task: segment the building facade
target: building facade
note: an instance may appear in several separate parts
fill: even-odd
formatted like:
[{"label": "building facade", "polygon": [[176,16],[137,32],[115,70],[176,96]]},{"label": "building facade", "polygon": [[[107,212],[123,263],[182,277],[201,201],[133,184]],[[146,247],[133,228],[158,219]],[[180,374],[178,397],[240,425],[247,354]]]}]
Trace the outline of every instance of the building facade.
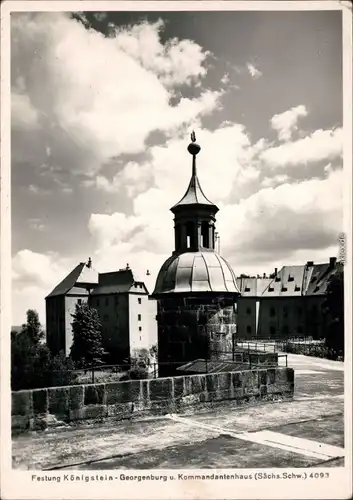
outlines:
[{"label": "building facade", "polygon": [[141,352],[150,350],[153,346],[157,346],[157,325],[156,321],[157,307],[156,301],[150,298],[147,288],[143,282],[135,280],[132,271],[128,268],[114,272],[102,273],[94,272],[90,259],[87,264],[81,263],[46,297],[46,325],[47,345],[53,354],[63,351],[68,357],[72,343],[72,315],[75,311],[76,304],[87,303],[98,311],[102,327],[103,346],[110,353],[114,362],[118,363],[130,357],[137,357]]},{"label": "building facade", "polygon": [[235,300],[239,293],[234,272],[229,265],[215,250],[215,216],[219,208],[207,199],[201,188],[196,169],[196,156],[200,150],[193,132],[192,142],[187,148],[192,157],[192,174],[185,196],[170,209],[174,215],[174,251],[161,267],[152,296],[158,300],[158,352],[159,374],[163,376],[175,373],[176,368],[186,362],[201,358],[213,359],[221,356],[224,350],[228,350],[236,330]]},{"label": "building facade", "polygon": [[315,339],[325,338],[326,334],[326,326],[322,308],[325,298],[326,290],[331,276],[336,272],[340,263],[332,256],[326,264],[316,264],[311,261],[299,266],[284,266],[278,273],[277,268],[271,278],[251,278],[243,277],[237,279],[237,284],[241,293],[237,306],[237,339],[287,339],[293,337],[311,337]]}]

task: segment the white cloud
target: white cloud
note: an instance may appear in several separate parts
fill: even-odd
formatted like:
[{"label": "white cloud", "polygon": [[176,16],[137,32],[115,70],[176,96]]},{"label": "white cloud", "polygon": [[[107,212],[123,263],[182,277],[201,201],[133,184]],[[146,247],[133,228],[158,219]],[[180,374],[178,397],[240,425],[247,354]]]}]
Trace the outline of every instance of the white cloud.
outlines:
[{"label": "white cloud", "polygon": [[342,170],[334,170],[324,179],[314,179],[291,184],[287,183],[275,187],[264,188],[236,205],[229,205],[220,213],[218,225],[222,239],[223,252],[228,254],[235,266],[237,262],[250,266],[257,261],[261,263],[281,258],[283,264],[292,262],[292,258],[296,252],[302,251],[302,255],[313,252],[326,251],[333,243],[342,226],[343,213],[342,206]]},{"label": "white cloud", "polygon": [[303,138],[293,142],[288,142],[279,146],[270,148],[263,151],[260,155],[260,159],[264,161],[268,166],[275,168],[283,168],[294,165],[303,164],[336,158],[341,156],[342,152],[343,136],[341,127],[331,130],[318,130]]},{"label": "white cloud", "polygon": [[261,77],[262,76],[262,72],[251,63],[247,63],[247,69],[249,73],[253,79],[257,79]]},{"label": "white cloud", "polygon": [[199,45],[189,40],[179,40],[174,38],[163,45],[160,42],[159,34],[164,25],[163,21],[160,20],[152,25],[145,22],[135,26],[121,29],[116,31],[116,36],[115,40],[116,46],[123,50],[141,63],[143,67],[157,74],[162,81],[168,86],[182,83],[186,84],[190,84],[207,74],[204,64],[209,53],[204,51]]},{"label": "white cloud", "polygon": [[12,127],[22,129],[34,129],[38,128],[39,124],[38,120],[39,116],[38,112],[32,104],[28,96],[29,95],[22,95],[18,93],[13,93],[11,97],[11,105],[12,121],[11,123]]},{"label": "white cloud", "polygon": [[65,259],[54,253],[43,254],[26,249],[23,249],[15,254],[12,260],[12,276],[13,280],[12,291],[12,311],[13,325],[22,324],[25,320],[25,313],[27,309],[36,309],[39,314],[41,322],[45,325],[45,298],[59,282],[65,278],[78,263],[71,259]]},{"label": "white cloud", "polygon": [[297,124],[299,117],[305,117],[308,113],[306,107],[303,105],[299,105],[288,110],[284,112],[273,116],[270,121],[272,128],[278,132],[278,136],[279,140],[287,141],[291,139],[292,133],[298,129]]},{"label": "white cloud", "polygon": [[[190,125],[201,116],[219,107],[221,91],[202,91],[198,97],[182,99],[175,104],[171,104],[175,84],[197,82],[207,73],[206,64],[207,54],[200,46],[189,40],[173,40],[165,45],[160,42],[161,22],[153,25],[144,24],[117,32],[116,36],[105,38],[100,33],[86,29],[79,23],[60,13],[39,13],[31,14],[17,13],[12,16],[12,64],[14,74],[19,75],[13,82],[13,122],[16,132],[13,139],[14,160],[24,158],[35,165],[46,163],[48,150],[53,163],[75,171],[96,171],[112,155],[141,152],[145,147],[145,141],[152,131],[159,130],[168,133]],[[39,123],[40,128],[33,136],[24,135],[18,126],[19,122],[27,126]]]}]

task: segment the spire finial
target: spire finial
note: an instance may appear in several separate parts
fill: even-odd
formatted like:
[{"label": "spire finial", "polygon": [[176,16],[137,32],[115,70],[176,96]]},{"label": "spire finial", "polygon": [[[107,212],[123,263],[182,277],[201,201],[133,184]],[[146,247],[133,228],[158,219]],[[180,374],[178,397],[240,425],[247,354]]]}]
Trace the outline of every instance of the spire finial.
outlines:
[{"label": "spire finial", "polygon": [[188,148],[189,153],[193,156],[192,169],[192,176],[196,178],[196,156],[199,152],[201,148],[196,142],[196,135],[194,129],[191,134],[191,141],[192,141],[188,146],[187,150]]}]

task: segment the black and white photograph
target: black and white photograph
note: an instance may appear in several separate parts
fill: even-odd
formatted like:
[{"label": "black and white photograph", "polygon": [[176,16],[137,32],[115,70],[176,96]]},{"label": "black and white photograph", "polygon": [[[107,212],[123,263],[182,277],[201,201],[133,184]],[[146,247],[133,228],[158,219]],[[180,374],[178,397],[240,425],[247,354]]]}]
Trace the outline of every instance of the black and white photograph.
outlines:
[{"label": "black and white photograph", "polygon": [[101,2],[56,2],[7,2],[8,48],[2,48],[9,88],[2,82],[2,101],[9,99],[2,112],[2,170],[2,267],[1,308],[3,312],[1,362],[2,396],[7,398],[1,411],[9,443],[2,455],[2,467],[26,479],[27,490],[13,479],[3,498],[38,498],[311,498],[347,498],[352,494],[351,393],[347,372],[351,374],[351,201],[352,197],[351,98],[344,101],[351,89],[351,7],[343,2],[271,2],[224,2],[161,2]]}]

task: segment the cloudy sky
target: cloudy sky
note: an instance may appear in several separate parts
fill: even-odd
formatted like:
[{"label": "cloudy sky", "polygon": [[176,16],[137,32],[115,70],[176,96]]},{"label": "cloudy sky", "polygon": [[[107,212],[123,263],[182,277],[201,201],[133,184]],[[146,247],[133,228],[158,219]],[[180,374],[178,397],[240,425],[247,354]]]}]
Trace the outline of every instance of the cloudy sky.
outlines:
[{"label": "cloudy sky", "polygon": [[[79,263],[91,257],[97,271],[117,270],[129,263],[134,272],[152,289],[160,266],[173,250],[173,219],[169,208],[183,196],[191,173],[191,158],[186,150],[193,127],[202,148],[198,158],[198,175],[207,197],[220,207],[216,225],[221,237],[221,254],[230,262],[236,274],[272,272],[273,268],[312,260],[322,262],[337,254],[337,236],[342,228],[342,60],[341,11],[292,12],[231,12],[125,13],[13,13],[11,26],[12,148],[12,180],[13,324],[22,324],[27,307],[37,308],[44,324],[45,295]],[[145,277],[148,268],[152,278]]]}]

